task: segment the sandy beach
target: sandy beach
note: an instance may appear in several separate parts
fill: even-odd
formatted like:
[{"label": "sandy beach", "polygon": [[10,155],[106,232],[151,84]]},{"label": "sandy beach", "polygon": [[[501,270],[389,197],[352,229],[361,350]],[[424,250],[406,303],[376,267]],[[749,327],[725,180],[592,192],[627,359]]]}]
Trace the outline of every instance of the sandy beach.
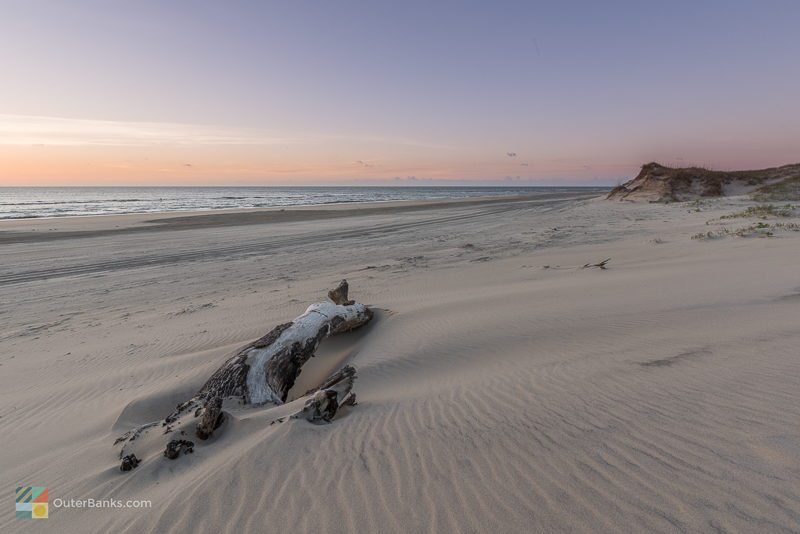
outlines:
[{"label": "sandy beach", "polygon": [[[0,487],[47,486],[51,515],[47,521],[15,520],[10,503],[0,518],[1,532],[229,532],[432,532],[654,532],[800,532],[800,275],[800,231],[776,231],[772,237],[691,238],[706,231],[752,224],[748,219],[720,220],[753,204],[741,197],[668,204],[609,202],[581,194],[239,211],[0,221]],[[218,433],[175,461],[153,452],[133,472],[121,473],[114,439],[131,427],[160,419],[194,393],[231,352],[300,314],[343,278],[349,280],[351,296],[377,312],[365,328],[326,340],[296,387],[301,391],[346,362],[358,368],[357,404],[323,426],[292,418],[273,425],[275,412],[259,406],[234,411]],[[54,499],[150,500],[150,508],[93,509],[55,508]],[[585,267],[611,257],[606,269]],[[799,222],[797,210],[780,222]]]}]

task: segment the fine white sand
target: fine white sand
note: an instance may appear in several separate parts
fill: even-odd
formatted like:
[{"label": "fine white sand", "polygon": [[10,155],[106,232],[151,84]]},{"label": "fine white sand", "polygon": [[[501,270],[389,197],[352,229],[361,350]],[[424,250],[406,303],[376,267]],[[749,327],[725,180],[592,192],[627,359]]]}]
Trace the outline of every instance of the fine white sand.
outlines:
[{"label": "fine white sand", "polygon": [[[0,228],[0,473],[9,498],[0,520],[1,532],[328,532],[493,532],[800,532],[800,232],[778,230],[772,238],[689,239],[693,234],[722,227],[711,220],[749,205],[741,198],[713,200],[700,206],[630,204],[567,196],[337,208],[342,214],[327,216],[319,209],[169,216],[178,223],[143,223],[160,215],[3,222]],[[326,426],[295,419],[273,425],[268,407],[241,409],[207,442],[196,441],[195,453],[171,461],[153,452],[134,472],[120,473],[114,439],[128,428],[163,417],[192,394],[232,351],[301,313],[343,277],[349,279],[352,297],[377,309],[376,321],[362,330],[325,341],[302,386],[346,362],[358,367],[358,404]],[[15,519],[11,511],[14,486],[48,486],[50,493],[50,519]],[[151,499],[151,509],[55,509],[54,499]],[[611,257],[607,270],[580,267]],[[730,228],[754,223],[752,219],[726,220]]]}]

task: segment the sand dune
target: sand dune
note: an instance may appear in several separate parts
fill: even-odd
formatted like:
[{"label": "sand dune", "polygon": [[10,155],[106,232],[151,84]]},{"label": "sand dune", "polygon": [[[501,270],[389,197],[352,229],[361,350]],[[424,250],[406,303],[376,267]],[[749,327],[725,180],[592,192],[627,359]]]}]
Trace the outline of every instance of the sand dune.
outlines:
[{"label": "sand dune", "polygon": [[[657,532],[800,532],[800,414],[799,391],[800,233],[787,231],[773,238],[689,239],[712,219],[747,204],[738,198],[710,201],[698,212],[683,205],[632,205],[559,198],[444,205],[435,210],[377,211],[334,218],[238,225],[209,223],[181,229],[121,233],[4,244],[0,269],[0,439],[3,485],[47,485],[53,498],[151,499],[152,509],[102,510],[52,509],[46,522],[0,517],[0,530],[12,532]],[[358,404],[327,426],[297,420],[272,423],[294,406],[248,408],[234,412],[219,434],[173,462],[152,451],[132,473],[120,473],[112,444],[119,431],[163,416],[197,389],[228,353],[298,314],[341,277],[349,278],[352,296],[378,310],[375,322],[366,328],[327,342],[302,379],[308,385],[344,362],[358,367]],[[581,267],[611,256],[608,270]]]}]

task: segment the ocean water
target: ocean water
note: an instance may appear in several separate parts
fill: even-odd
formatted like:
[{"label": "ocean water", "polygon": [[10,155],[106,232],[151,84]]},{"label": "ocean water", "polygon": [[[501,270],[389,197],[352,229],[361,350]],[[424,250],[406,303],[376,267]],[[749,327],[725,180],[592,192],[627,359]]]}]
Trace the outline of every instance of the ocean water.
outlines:
[{"label": "ocean water", "polygon": [[457,187],[366,187],[0,187],[0,219],[8,219],[183,211],[333,204],[339,203],[458,198],[580,191],[595,191],[599,194],[609,188],[595,187]]}]

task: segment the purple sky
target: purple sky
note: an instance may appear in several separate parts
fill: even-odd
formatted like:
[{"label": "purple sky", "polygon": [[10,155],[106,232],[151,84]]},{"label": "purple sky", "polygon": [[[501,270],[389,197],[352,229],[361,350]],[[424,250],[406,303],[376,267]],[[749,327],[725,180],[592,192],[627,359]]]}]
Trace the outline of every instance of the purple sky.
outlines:
[{"label": "purple sky", "polygon": [[699,164],[721,169],[767,167],[800,161],[800,1],[719,1],[403,2],[294,1],[266,2],[6,0],[0,22],[0,185],[77,184],[222,184],[403,183],[415,179],[534,183],[612,184],[635,174],[638,166],[653,159],[669,165]]}]

